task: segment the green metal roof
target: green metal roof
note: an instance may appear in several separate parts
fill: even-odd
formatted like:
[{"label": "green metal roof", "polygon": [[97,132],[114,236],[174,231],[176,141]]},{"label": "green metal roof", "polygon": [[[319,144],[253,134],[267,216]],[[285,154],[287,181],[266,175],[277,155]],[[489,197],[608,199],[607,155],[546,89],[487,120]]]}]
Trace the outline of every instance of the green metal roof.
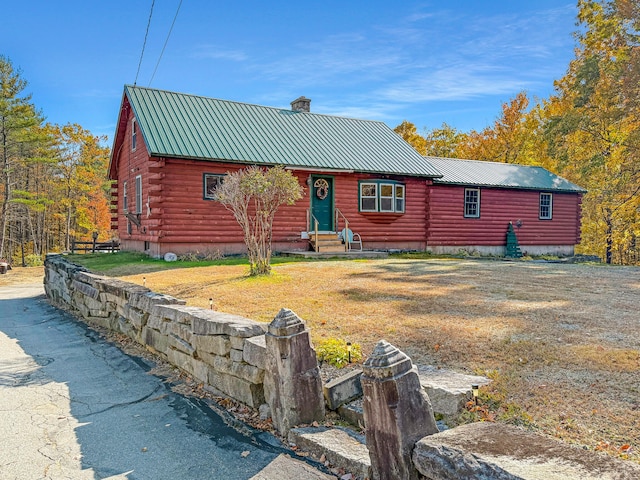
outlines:
[{"label": "green metal roof", "polygon": [[355,119],[262,106],[126,85],[125,94],[131,105],[150,155],[159,156],[285,166],[302,168],[331,169],[351,171],[431,177],[440,176],[439,172],[398,135],[382,122]]},{"label": "green metal roof", "polygon": [[435,179],[434,183],[508,188],[585,193],[584,189],[554,174],[542,167],[500,163],[494,162],[456,159],[436,157],[425,157],[443,176]]}]

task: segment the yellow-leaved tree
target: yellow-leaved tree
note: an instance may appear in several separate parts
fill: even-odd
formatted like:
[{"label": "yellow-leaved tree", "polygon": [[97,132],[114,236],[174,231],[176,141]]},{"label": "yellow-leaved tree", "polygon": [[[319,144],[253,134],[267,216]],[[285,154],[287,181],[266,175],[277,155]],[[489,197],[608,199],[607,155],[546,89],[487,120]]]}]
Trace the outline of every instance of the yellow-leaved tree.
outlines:
[{"label": "yellow-leaved tree", "polygon": [[587,189],[583,202],[583,223],[581,251],[599,255],[609,263],[638,263],[640,225],[639,221],[640,197],[640,119],[637,106],[638,81],[639,39],[637,8],[624,1],[604,1],[580,0],[578,18],[583,30],[578,36],[579,46],[565,76],[556,83],[556,93],[547,104],[546,134],[550,153],[563,175]]},{"label": "yellow-leaved tree", "polygon": [[77,124],[68,124],[63,126],[46,125],[54,141],[55,172],[52,178],[57,204],[56,214],[63,222],[62,241],[65,248],[69,250],[72,237],[86,238],[94,232],[98,233],[100,239],[106,240],[110,233],[109,192],[110,183],[105,176],[109,160],[109,149],[101,144],[106,138],[93,135]]}]

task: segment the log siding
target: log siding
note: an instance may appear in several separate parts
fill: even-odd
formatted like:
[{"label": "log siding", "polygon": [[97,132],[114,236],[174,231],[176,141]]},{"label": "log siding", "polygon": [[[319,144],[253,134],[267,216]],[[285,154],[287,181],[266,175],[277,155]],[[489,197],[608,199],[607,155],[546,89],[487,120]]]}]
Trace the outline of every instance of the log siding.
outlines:
[{"label": "log siding", "polygon": [[467,246],[471,245],[500,246],[505,245],[505,237],[509,222],[522,224],[516,231],[520,245],[574,245],[580,242],[580,212],[581,194],[552,192],[553,202],[553,214],[551,219],[539,219],[540,192],[514,189],[492,188],[480,188],[479,217],[464,217],[465,186],[455,186],[433,185],[428,188],[428,229],[427,242],[428,246]]}]

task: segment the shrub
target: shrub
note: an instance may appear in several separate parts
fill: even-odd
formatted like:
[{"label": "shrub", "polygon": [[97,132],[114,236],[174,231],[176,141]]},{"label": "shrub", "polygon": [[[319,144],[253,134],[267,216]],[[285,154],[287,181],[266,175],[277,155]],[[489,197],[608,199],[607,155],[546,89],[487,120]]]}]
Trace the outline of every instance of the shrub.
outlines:
[{"label": "shrub", "polygon": [[273,220],[280,206],[285,205],[292,205],[303,196],[303,188],[294,175],[281,166],[265,169],[256,166],[252,166],[245,169],[226,175],[224,181],[215,188],[214,197],[226,208],[231,211],[243,231],[248,253],[251,275],[268,275],[271,270]]},{"label": "shrub", "polygon": [[195,252],[188,252],[182,255],[178,256],[179,261],[187,262],[210,261],[219,260],[225,257],[220,250],[216,249],[212,250],[207,249],[203,251],[196,250]]},{"label": "shrub", "polygon": [[35,267],[44,265],[43,261],[42,256],[37,254],[30,254],[25,256],[25,265],[28,267]]},{"label": "shrub", "polygon": [[[319,362],[326,362],[338,368],[342,368],[349,363],[349,352],[347,342],[344,340],[333,338],[328,338],[319,343],[318,347],[316,349]],[[362,358],[361,347],[359,343],[352,343],[350,357],[351,362],[357,362]]]}]

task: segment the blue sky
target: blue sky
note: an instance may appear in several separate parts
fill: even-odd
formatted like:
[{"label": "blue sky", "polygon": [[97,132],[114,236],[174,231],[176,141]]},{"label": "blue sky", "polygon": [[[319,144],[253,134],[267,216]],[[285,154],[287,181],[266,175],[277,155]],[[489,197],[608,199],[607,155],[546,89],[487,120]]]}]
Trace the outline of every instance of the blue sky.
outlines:
[{"label": "blue sky", "polygon": [[[152,81],[153,74],[180,0],[156,0],[137,85],[283,108],[300,95],[311,98],[313,112],[385,121],[392,128],[406,119],[416,124],[420,132],[446,123],[461,130],[482,129],[499,115],[501,104],[525,89],[531,97],[544,98],[553,92],[553,81],[563,75],[573,55],[576,7],[573,0],[497,1],[333,1],[252,1],[220,2],[201,0],[183,0],[175,25]],[[26,90],[49,122],[60,124],[77,123],[97,135],[113,135],[124,85],[135,82],[152,0],[3,1],[0,55],[8,56],[29,83]]]}]

